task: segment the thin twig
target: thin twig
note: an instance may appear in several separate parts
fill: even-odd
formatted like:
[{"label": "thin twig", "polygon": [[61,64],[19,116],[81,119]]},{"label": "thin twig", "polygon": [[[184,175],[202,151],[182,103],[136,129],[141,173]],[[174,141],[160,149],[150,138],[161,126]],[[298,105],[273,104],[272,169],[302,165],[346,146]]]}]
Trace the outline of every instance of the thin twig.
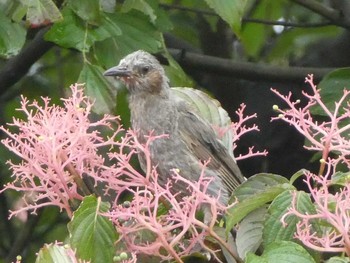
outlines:
[{"label": "thin twig", "polygon": [[243,22],[250,23],[255,23],[269,25],[278,25],[287,27],[302,28],[313,28],[330,26],[334,25],[332,22],[328,21],[316,23],[299,23],[286,21],[264,20],[266,19],[249,18],[246,17],[242,19]]},{"label": "thin twig", "polygon": [[327,6],[315,0],[290,0],[328,19],[337,25],[347,29],[350,29],[350,20],[346,18],[340,10],[337,10]]}]

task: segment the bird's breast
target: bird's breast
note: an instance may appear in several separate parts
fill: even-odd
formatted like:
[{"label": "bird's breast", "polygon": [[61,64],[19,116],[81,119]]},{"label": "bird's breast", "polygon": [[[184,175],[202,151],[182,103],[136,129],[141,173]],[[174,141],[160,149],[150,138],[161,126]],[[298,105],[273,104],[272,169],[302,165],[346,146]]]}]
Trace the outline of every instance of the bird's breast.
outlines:
[{"label": "bird's breast", "polygon": [[171,135],[176,130],[177,124],[178,115],[176,107],[167,99],[161,99],[154,96],[147,96],[144,98],[131,97],[129,99],[129,106],[131,113],[132,128],[137,131],[142,135],[140,136],[148,135],[151,133],[154,135],[161,135],[166,134]]}]

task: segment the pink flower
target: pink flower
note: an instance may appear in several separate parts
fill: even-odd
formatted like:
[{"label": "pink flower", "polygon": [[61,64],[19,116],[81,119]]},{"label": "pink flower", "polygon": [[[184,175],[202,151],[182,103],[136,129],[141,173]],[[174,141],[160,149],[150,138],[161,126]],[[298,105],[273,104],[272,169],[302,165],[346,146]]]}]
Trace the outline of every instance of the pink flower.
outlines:
[{"label": "pink flower", "polygon": [[[56,206],[67,211],[68,215],[72,213],[69,202],[75,200],[81,200],[88,191],[83,183],[83,175],[96,175],[104,163],[104,159],[97,151],[102,147],[109,147],[114,145],[114,138],[123,130],[117,123],[119,118],[106,115],[100,120],[93,122],[89,120],[92,104],[84,94],[81,84],[71,85],[72,95],[69,99],[62,99],[64,106],[50,105],[50,98],[42,98],[43,106],[36,102],[30,103],[26,98],[22,97],[21,107],[19,111],[23,112],[26,120],[14,119],[12,123],[8,124],[12,128],[7,129],[3,127],[0,128],[8,137],[1,142],[22,160],[18,163],[8,161],[13,172],[14,181],[7,184],[1,192],[10,189],[25,192],[24,199],[26,206],[16,211],[11,211],[10,217],[24,210],[31,210],[34,214],[38,208],[50,205]],[[102,138],[98,129],[104,127],[111,130],[112,124],[116,124],[116,129],[110,138]],[[31,196],[29,203],[26,196]]]},{"label": "pink flower", "polygon": [[[152,166],[149,151],[148,149],[150,144],[155,140],[162,137],[166,137],[167,135],[154,136],[150,135],[144,145],[137,140],[136,134],[133,130],[129,129],[124,134],[118,141],[114,142],[114,149],[108,153],[109,165],[101,165],[99,173],[91,174],[89,175],[97,181],[105,183],[105,189],[104,187],[105,194],[115,193],[116,195],[113,202],[118,203],[120,194],[133,188],[138,187],[147,187],[151,190],[154,191],[153,185],[154,183],[152,174],[157,172]],[[145,153],[146,169],[145,173],[138,171],[132,164],[132,159],[137,160],[137,153]]]},{"label": "pink flower", "polygon": [[[220,215],[224,214],[227,208],[218,202],[219,198],[210,196],[206,191],[212,179],[205,176],[205,164],[201,175],[198,182],[193,182],[183,178],[175,169],[173,172],[173,178],[164,186],[159,185],[157,179],[158,175],[154,169],[150,170],[147,181],[144,186],[138,186],[133,189],[129,188],[133,195],[132,201],[117,205],[116,203],[108,215],[117,227],[121,239],[125,242],[127,247],[130,252],[152,255],[157,256],[165,260],[174,259],[179,262],[182,262],[181,257],[190,254],[192,250],[201,247],[209,252],[216,258],[215,252],[204,244],[204,238],[209,235],[221,243],[226,243],[214,231],[214,227]],[[171,191],[172,183],[176,183],[179,181],[185,183],[192,195],[180,198]],[[204,223],[196,217],[196,212],[203,207],[208,207],[211,215],[209,222]],[[145,154],[149,155],[148,149],[144,149]]]},{"label": "pink flower", "polygon": [[[350,153],[350,140],[347,139],[350,131],[350,126],[349,122],[350,114],[350,105],[347,101],[350,91],[344,89],[343,95],[338,102],[335,102],[335,108],[333,112],[330,111],[322,100],[319,91],[313,81],[313,75],[308,75],[305,82],[309,84],[312,90],[311,94],[303,91],[302,93],[308,101],[306,106],[303,107],[299,106],[300,100],[294,101],[290,100],[292,95],[291,91],[287,96],[281,94],[276,90],[272,89],[272,91],[285,101],[289,107],[287,110],[280,109],[275,104],[274,109],[280,113],[279,117],[272,118],[272,120],[281,119],[293,126],[310,142],[311,146],[305,146],[306,149],[318,151],[322,152],[322,159],[327,160],[330,152],[340,153],[338,157],[334,159],[334,163],[343,162],[350,168],[350,163],[347,157]],[[310,111],[316,105],[321,108],[327,118],[325,121],[319,121],[315,120]],[[323,166],[320,172],[321,175],[324,168]],[[343,108],[343,114],[341,111]]]},{"label": "pink flower", "polygon": [[[295,234],[295,238],[301,241],[305,245],[315,250],[326,252],[344,252],[350,257],[350,182],[346,183],[335,193],[329,191],[329,188],[332,184],[332,176],[336,172],[337,164],[344,163],[350,168],[349,156],[350,152],[350,142],[349,138],[350,126],[349,122],[350,118],[350,104],[347,102],[350,91],[344,90],[343,95],[338,102],[335,102],[335,107],[333,112],[327,108],[326,104],[322,100],[320,93],[313,81],[313,76],[309,75],[306,79],[312,89],[311,93],[302,92],[308,101],[305,107],[299,106],[300,100],[292,101],[290,92],[287,97],[275,90],[271,90],[284,100],[290,108],[283,110],[274,105],[274,109],[281,113],[278,117],[272,119],[281,119],[293,126],[309,140],[311,146],[304,146],[308,149],[322,152],[322,158],[320,161],[320,169],[318,175],[308,172],[304,173],[306,177],[305,181],[310,192],[315,208],[315,213],[309,214],[302,213],[297,210],[296,197],[296,192],[293,193],[293,199],[291,207],[287,213],[282,217],[281,222],[285,225],[285,218],[291,215],[297,216],[300,220],[297,225],[297,229]],[[311,109],[317,105],[324,113],[326,120],[320,122],[314,119],[311,113]],[[333,152],[332,158],[328,155]],[[321,232],[316,230],[321,228]]]},{"label": "pink flower", "polygon": [[[330,178],[332,170],[328,164],[328,170],[326,176],[318,176],[310,172],[306,172],[306,179],[305,181],[310,191],[317,212],[313,214],[304,214],[298,211],[296,207],[296,192],[293,193],[293,199],[292,206],[286,214],[281,219],[282,223],[284,223],[285,218],[290,215],[296,215],[300,220],[297,224],[297,229],[295,234],[295,238],[301,241],[305,245],[315,250],[325,252],[345,252],[349,257],[350,255],[350,184],[348,183],[339,191],[333,194],[328,189],[331,184]],[[315,231],[321,227],[323,227],[323,230],[319,232]],[[328,226],[327,229],[323,226]]]},{"label": "pink flower", "polygon": [[[85,178],[92,179],[95,184],[102,186],[105,195],[111,195],[112,210],[104,215],[109,217],[115,225],[122,241],[127,245],[127,249],[133,256],[125,262],[135,262],[137,253],[156,255],[164,259],[174,259],[182,263],[180,258],[195,249],[204,248],[220,261],[213,250],[204,243],[205,237],[209,235],[234,256],[237,257],[225,241],[215,233],[214,226],[228,208],[219,203],[220,192],[217,198],[209,195],[206,190],[213,179],[205,175],[206,162],[203,166],[199,181],[193,182],[182,177],[176,169],[172,171],[172,177],[165,186],[159,185],[156,167],[152,167],[149,147],[153,141],[168,135],[153,136],[151,132],[144,145],[139,142],[133,130],[124,130],[118,123],[119,118],[106,115],[101,120],[93,121],[89,119],[93,103],[84,95],[81,85],[71,85],[72,95],[67,99],[62,99],[64,106],[50,105],[50,99],[42,97],[43,107],[37,102],[30,103],[26,98],[22,98],[22,105],[20,109],[25,115],[25,120],[14,119],[10,126],[17,130],[0,128],[8,137],[1,142],[22,160],[18,163],[8,161],[13,172],[14,181],[6,185],[2,192],[9,189],[24,192],[25,206],[12,212],[10,216],[16,215],[23,211],[31,211],[35,213],[38,208],[49,205],[54,205],[72,215],[71,202],[82,200],[85,195],[90,194],[89,188],[84,183]],[[245,105],[238,110],[239,121],[231,127],[236,140],[242,135],[253,130],[259,130],[256,126],[246,127],[244,123],[255,116],[244,116]],[[179,196],[171,191],[172,185],[178,182],[187,185],[190,196]],[[143,154],[145,158],[145,172],[141,172],[131,165],[138,154]],[[121,195],[124,191],[132,194],[132,201],[121,204]],[[199,209],[205,210],[205,221],[197,219],[196,214]],[[99,129],[110,132],[110,137],[103,136]],[[266,153],[254,152],[250,149],[248,155],[258,155]],[[150,238],[142,238],[143,233],[148,233]],[[101,153],[105,151],[109,152],[105,155]]]},{"label": "pink flower", "polygon": [[[215,127],[219,137],[223,137],[228,131],[232,133],[232,145],[233,151],[237,146],[237,142],[244,135],[253,131],[260,131],[257,125],[253,124],[250,126],[246,123],[257,117],[257,114],[247,115],[245,113],[246,106],[243,102],[235,112],[238,118],[236,122],[232,122],[230,126],[226,128]],[[265,156],[269,153],[265,150],[261,151],[255,151],[254,146],[250,146],[246,154],[240,154],[239,156],[235,156],[235,160],[240,160],[253,157],[260,156]]]}]

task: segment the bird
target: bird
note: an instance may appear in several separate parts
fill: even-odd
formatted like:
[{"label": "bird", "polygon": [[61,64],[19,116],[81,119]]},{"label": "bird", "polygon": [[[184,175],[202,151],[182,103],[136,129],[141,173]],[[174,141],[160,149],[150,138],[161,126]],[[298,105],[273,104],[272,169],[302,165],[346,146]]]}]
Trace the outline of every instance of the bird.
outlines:
[{"label": "bird", "polygon": [[[155,57],[146,51],[138,50],[126,56],[120,60],[119,64],[105,71],[103,76],[112,76],[122,81],[128,90],[128,101],[131,117],[131,125],[136,134],[137,138],[141,143],[145,143],[148,135],[168,135],[153,141],[149,147],[152,166],[156,167],[158,175],[158,183],[164,186],[172,176],[174,169],[183,177],[192,181],[198,181],[202,171],[204,162],[208,162],[205,172],[206,177],[213,177],[207,189],[208,194],[217,198],[222,204],[227,205],[233,191],[246,180],[242,174],[233,157],[219,139],[210,123],[199,115],[190,104],[175,94],[170,87],[168,78],[162,66]],[[191,195],[183,183],[173,182],[172,191],[182,196]],[[139,155],[141,168],[145,169],[144,157]]]}]

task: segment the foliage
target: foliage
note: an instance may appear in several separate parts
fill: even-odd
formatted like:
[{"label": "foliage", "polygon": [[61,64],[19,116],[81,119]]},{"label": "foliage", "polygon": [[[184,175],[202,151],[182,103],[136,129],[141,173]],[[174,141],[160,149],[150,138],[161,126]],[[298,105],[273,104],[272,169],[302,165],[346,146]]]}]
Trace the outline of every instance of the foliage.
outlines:
[{"label": "foliage", "polygon": [[[43,106],[35,101],[31,103],[23,96],[20,110],[26,115],[26,122],[15,118],[9,126],[16,127],[16,132],[0,127],[8,136],[2,143],[23,160],[19,164],[8,161],[15,178],[13,182],[6,185],[2,191],[12,189],[23,192],[24,205],[9,215],[17,215],[27,210],[36,213],[39,208],[47,206],[57,206],[71,218],[68,228],[70,233],[70,246],[75,248],[79,258],[95,262],[110,261],[114,255],[116,236],[112,222],[120,235],[120,241],[132,255],[137,254],[153,255],[165,259],[175,259],[182,263],[181,256],[189,255],[198,245],[204,248],[219,260],[214,249],[205,244],[204,240],[208,235],[227,250],[232,256],[237,257],[223,238],[218,235],[214,229],[215,224],[228,208],[219,203],[219,198],[210,197],[205,191],[212,180],[205,175],[206,164],[203,165],[203,171],[198,182],[193,182],[182,177],[177,170],[173,171],[173,178],[164,186],[159,185],[155,168],[151,166],[149,144],[163,136],[150,136],[145,146],[139,143],[133,131],[123,129],[118,122],[119,118],[107,115],[97,121],[89,121],[93,105],[89,98],[84,95],[81,85],[71,85],[72,96],[67,99],[61,99],[65,102],[63,107],[51,105],[49,98],[42,98]],[[131,164],[132,156],[142,151],[146,160],[146,174],[139,173]],[[193,195],[179,199],[171,190],[173,182],[181,182],[188,187]],[[211,215],[209,219],[204,223],[195,216],[202,207],[208,207]],[[88,194],[101,195],[92,188],[100,188],[104,197],[111,196],[112,209],[104,202]],[[122,194],[126,191],[132,194],[132,201],[122,202]],[[112,131],[108,137],[100,133],[101,127]],[[100,148],[109,148],[110,152],[105,156],[99,154]],[[76,211],[71,213],[78,201],[82,201]],[[243,119],[238,124],[244,125],[243,109],[240,113]],[[91,178],[92,187],[87,183]]]},{"label": "foliage", "polygon": [[[132,130],[125,131],[117,122],[118,118],[107,115],[95,122],[90,122],[88,118],[91,114],[92,104],[79,85],[72,86],[72,96],[64,101],[64,107],[50,106],[48,98],[43,98],[43,107],[22,97],[21,109],[26,115],[26,121],[15,119],[10,126],[18,127],[16,132],[0,127],[9,136],[1,142],[23,160],[18,164],[8,162],[15,175],[15,181],[5,186],[4,190],[15,189],[32,195],[24,195],[24,205],[11,214],[18,214],[24,210],[36,212],[39,207],[54,205],[65,211],[71,219],[68,228],[70,232],[69,245],[75,249],[78,258],[94,262],[109,261],[124,250],[128,251],[132,263],[141,255],[150,255],[165,260],[184,262],[182,258],[198,250],[198,246],[207,251],[219,262],[223,262],[222,256],[229,262],[243,259],[249,262],[264,260],[271,262],[285,258],[290,262],[313,262],[320,257],[315,251],[344,252],[349,256],[348,230],[349,226],[349,183],[341,180],[341,188],[334,194],[327,189],[332,185],[331,176],[342,162],[349,168],[347,148],[350,141],[339,133],[346,133],[350,125],[336,126],[350,117],[349,104],[344,105],[344,113],[338,116],[338,112],[331,113],[324,105],[311,75],[306,80],[312,88],[312,93],[304,93],[310,102],[302,108],[296,108],[297,102],[293,102],[290,95],[284,96],[274,90],[291,107],[285,111],[273,106],[280,114],[276,119],[282,119],[296,127],[307,138],[313,138],[308,149],[321,151],[327,160],[327,172],[323,174],[326,160],[321,159],[321,167],[319,176],[305,170],[306,182],[314,203],[310,199],[306,193],[295,190],[287,179],[275,174],[259,174],[250,178],[234,191],[234,201],[228,208],[219,203],[219,197],[214,198],[205,192],[212,179],[205,175],[205,162],[198,182],[189,181],[174,170],[172,179],[164,186],[159,185],[155,168],[151,166],[149,144],[161,137],[150,136],[145,145],[139,144]],[[329,114],[330,122],[317,123],[311,119],[310,109],[316,104]],[[145,155],[146,161],[145,176],[130,165],[133,155],[141,152]],[[179,198],[171,190],[173,182],[183,182],[193,195]],[[48,257],[54,258],[61,248],[50,245],[39,252],[38,263]],[[111,206],[90,194],[89,177],[96,189],[100,188],[105,197],[110,196]],[[226,239],[215,226],[219,218],[226,214]],[[237,228],[237,255],[228,237],[233,227]],[[111,128],[113,121],[117,126],[109,137],[103,137],[97,129],[101,127]],[[205,207],[209,208],[211,217],[204,216],[204,222],[195,214]],[[104,157],[97,153],[100,147],[110,147],[110,153]],[[344,91],[344,95],[336,105],[336,109],[343,105],[349,92]],[[264,248],[261,258],[253,254],[262,244]],[[131,201],[122,201],[125,190],[132,195]],[[82,199],[79,208],[72,214],[73,205]],[[311,136],[315,132],[323,131],[323,136]],[[248,119],[241,111],[237,111],[243,120]],[[330,151],[335,151],[335,157],[329,157]],[[225,253],[218,255],[217,246]],[[239,121],[240,126],[244,126],[244,121]],[[299,246],[298,241],[306,247]]]},{"label": "foliage", "polygon": [[[307,51],[311,44],[342,36],[341,27],[349,28],[344,19],[322,13],[325,4],[318,1],[320,9],[312,9],[316,1],[308,0],[302,5],[297,0],[261,1],[235,0],[176,1],[134,0],[117,1],[103,0],[70,0],[64,1],[42,0],[0,0],[0,91],[2,132],[1,165],[0,213],[1,217],[0,232],[4,233],[0,246],[0,262],[21,262],[20,253],[26,262],[137,262],[159,262],[160,258],[179,262],[208,261],[206,255],[193,252],[201,249],[208,252],[213,262],[233,262],[241,260],[248,262],[312,262],[349,262],[349,129],[349,91],[343,89],[349,84],[349,68],[337,69],[324,76],[317,88],[311,75],[306,78],[311,89],[303,94],[304,100],[294,100],[295,92],[287,95],[280,91],[273,90],[288,108],[273,106],[279,115],[272,120],[288,122],[305,137],[307,149],[317,152],[314,159],[320,159],[319,173],[303,170],[297,173],[289,180],[278,174],[260,173],[251,177],[234,192],[230,206],[224,206],[203,191],[211,179],[205,176],[205,164],[200,182],[188,182],[173,170],[173,178],[182,181],[196,194],[194,198],[176,199],[170,191],[171,185],[162,187],[157,184],[157,175],[153,167],[148,167],[146,176],[139,170],[135,156],[140,150],[147,154],[148,146],[139,144],[135,138],[133,131],[129,130],[126,96],[119,83],[111,82],[102,76],[104,70],[114,65],[126,54],[139,49],[159,54],[167,60],[166,70],[173,87],[194,86],[194,82],[177,63],[186,62],[185,51],[173,57],[167,38],[170,34],[191,44],[191,50],[209,50],[214,53],[224,50],[225,41],[214,37],[228,31],[232,37],[226,57],[233,57],[229,62],[251,61],[284,67],[312,53]],[[178,88],[178,94],[190,100],[206,118],[210,119],[229,150],[235,150],[245,132],[260,130],[250,122],[261,114],[247,114],[247,106],[238,101],[237,120],[231,124],[226,112],[207,96],[196,90]],[[28,59],[41,51],[31,47],[40,35],[48,46],[42,48],[45,55]],[[203,203],[212,208],[213,216],[205,225],[200,211]],[[252,145],[245,156],[236,156],[237,162],[247,157],[265,155],[266,151],[257,151]],[[297,189],[293,182],[303,176],[308,193]],[[234,78],[253,75],[243,69]],[[72,86],[71,91],[65,88],[76,82],[85,84]],[[215,71],[225,62],[210,67]],[[208,70],[199,79],[208,78]],[[150,136],[148,144],[158,138]],[[9,209],[11,220],[5,220]],[[223,45],[211,47],[212,42]],[[294,68],[287,68],[288,72],[294,73]],[[238,231],[234,239],[231,231]]]}]

